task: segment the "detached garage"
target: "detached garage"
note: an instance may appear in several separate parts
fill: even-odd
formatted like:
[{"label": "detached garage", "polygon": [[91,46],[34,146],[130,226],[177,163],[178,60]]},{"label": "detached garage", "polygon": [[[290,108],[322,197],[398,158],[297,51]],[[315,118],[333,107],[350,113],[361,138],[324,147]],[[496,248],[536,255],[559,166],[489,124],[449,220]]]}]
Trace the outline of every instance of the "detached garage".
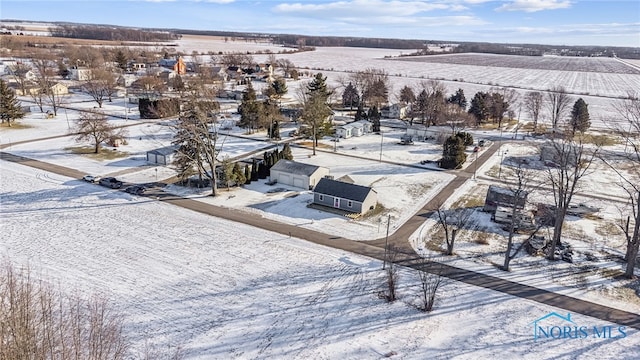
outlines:
[{"label": "detached garage", "polygon": [[280,159],[270,170],[270,180],[278,183],[304,189],[313,189],[320,179],[329,174],[329,169],[323,167],[301,163],[284,159]]},{"label": "detached garage", "polygon": [[153,150],[147,152],[147,162],[154,164],[163,165],[168,165],[172,163],[174,157],[178,147],[172,146],[168,146],[170,147],[166,147]]}]

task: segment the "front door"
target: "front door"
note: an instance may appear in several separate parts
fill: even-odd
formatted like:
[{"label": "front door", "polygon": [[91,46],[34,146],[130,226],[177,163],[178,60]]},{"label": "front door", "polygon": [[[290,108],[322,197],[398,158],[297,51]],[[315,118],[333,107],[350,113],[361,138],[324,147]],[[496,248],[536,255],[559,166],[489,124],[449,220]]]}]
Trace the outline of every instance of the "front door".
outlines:
[{"label": "front door", "polygon": [[334,206],[335,208],[339,208],[340,204],[340,199],[336,197],[334,199]]}]

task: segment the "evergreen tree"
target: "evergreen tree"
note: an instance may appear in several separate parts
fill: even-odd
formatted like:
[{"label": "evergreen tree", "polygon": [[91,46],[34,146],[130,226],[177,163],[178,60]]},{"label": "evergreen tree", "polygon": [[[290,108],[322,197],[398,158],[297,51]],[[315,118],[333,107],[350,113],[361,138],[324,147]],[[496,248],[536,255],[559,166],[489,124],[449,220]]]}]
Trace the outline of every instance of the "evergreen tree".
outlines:
[{"label": "evergreen tree", "polygon": [[260,119],[263,114],[263,109],[261,104],[257,100],[257,96],[255,91],[250,81],[243,93],[242,101],[239,110],[241,116],[239,126],[250,129],[250,133],[253,130],[258,128]]},{"label": "evergreen tree", "polygon": [[342,95],[342,103],[344,107],[348,106],[352,110],[354,105],[358,105],[360,102],[359,95],[357,89],[353,86],[351,82],[345,87],[345,89]]},{"label": "evergreen tree", "polygon": [[378,133],[380,132],[380,122],[381,114],[378,110],[378,109],[375,105],[369,109],[368,115],[369,121],[371,121],[373,124],[372,128],[373,132]]},{"label": "evergreen tree", "polygon": [[412,104],[416,99],[413,89],[410,87],[405,85],[401,90],[399,99],[401,103],[405,105],[410,104]]},{"label": "evergreen tree", "polygon": [[447,102],[460,106],[461,108],[466,110],[467,104],[467,102],[463,89],[459,88],[455,93],[447,99]]},{"label": "evergreen tree", "polygon": [[125,54],[122,50],[118,50],[115,55],[115,61],[118,67],[119,68],[124,71],[127,67],[127,62],[128,62],[127,58]]},{"label": "evergreen tree", "polygon": [[459,169],[466,160],[466,158],[464,141],[461,137],[453,135],[453,136],[448,137],[443,145],[443,156],[440,162],[439,167],[447,169]]},{"label": "evergreen tree", "polygon": [[279,121],[275,120],[277,121],[273,121],[272,125],[270,127],[269,134],[268,134],[270,139],[280,140],[281,139],[280,134]]},{"label": "evergreen tree", "polygon": [[363,120],[367,120],[368,118],[367,112],[364,110],[363,105],[362,103],[359,103],[358,106],[354,119],[355,119],[355,121]]},{"label": "evergreen tree", "polygon": [[312,81],[308,84],[307,93],[310,95],[317,95],[321,96],[326,100],[332,93],[328,90],[326,82],[327,78],[320,73],[317,73],[314,77]]},{"label": "evergreen tree", "polygon": [[477,92],[472,99],[470,109],[467,111],[475,117],[478,124],[485,122],[489,117],[489,111],[486,103],[487,101],[488,94],[484,92]]},{"label": "evergreen tree", "polygon": [[261,179],[265,179],[268,177],[269,173],[266,163],[262,162],[263,163],[258,163],[258,178]]},{"label": "evergreen tree", "polygon": [[252,174],[250,171],[250,167],[249,165],[245,165],[244,170],[245,184],[250,184],[252,180]]},{"label": "evergreen tree", "polygon": [[293,157],[289,142],[288,144],[286,142],[283,148],[282,153],[283,158],[289,160],[293,160]]},{"label": "evergreen tree", "polygon": [[250,176],[251,181],[257,181],[258,179],[258,169],[259,165],[258,161],[254,158],[252,163],[251,170],[251,178]]},{"label": "evergreen tree", "polygon": [[233,181],[235,182],[236,186],[240,186],[246,182],[246,180],[245,171],[242,170],[238,162],[235,162],[234,166],[233,167]]},{"label": "evergreen tree", "polygon": [[416,99],[412,108],[415,114],[417,114],[420,118],[422,123],[425,124],[425,120],[426,120],[429,107],[429,96],[424,88],[420,93]]},{"label": "evergreen tree", "polygon": [[576,131],[581,132],[585,132],[590,126],[590,117],[587,103],[580,97],[574,104],[571,114],[570,125],[572,133],[574,135]]},{"label": "evergreen tree", "polygon": [[474,142],[473,137],[470,133],[466,132],[459,132],[455,134],[463,140],[465,146],[469,146],[473,145]]},{"label": "evergreen tree", "polygon": [[307,86],[306,98],[303,105],[302,120],[311,127],[313,139],[313,155],[315,155],[318,139],[328,133],[331,129],[331,125],[328,121],[332,113],[329,103],[329,97],[331,93],[328,89],[326,83],[326,78],[321,73],[317,73],[314,78]]},{"label": "evergreen tree", "polygon": [[0,117],[1,123],[7,122],[8,126],[11,127],[12,122],[13,122],[24,117],[24,113],[22,110],[15,93],[9,88],[7,84],[4,80],[0,80]]}]

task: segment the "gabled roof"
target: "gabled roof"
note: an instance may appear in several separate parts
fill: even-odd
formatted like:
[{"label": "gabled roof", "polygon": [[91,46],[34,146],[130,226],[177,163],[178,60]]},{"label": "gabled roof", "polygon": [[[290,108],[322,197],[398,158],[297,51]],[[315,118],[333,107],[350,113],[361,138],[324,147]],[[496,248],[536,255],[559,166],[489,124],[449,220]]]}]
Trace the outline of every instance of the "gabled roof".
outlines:
[{"label": "gabled roof", "polygon": [[369,187],[339,181],[326,178],[322,178],[314,188],[314,193],[317,193],[359,202],[363,202],[371,191],[375,192],[376,191]]},{"label": "gabled roof", "polygon": [[169,155],[177,151],[178,146],[167,146],[169,147],[165,147],[152,150],[148,151],[148,153],[152,153],[158,155]]},{"label": "gabled roof", "polygon": [[320,167],[318,166],[301,163],[284,159],[280,159],[275,165],[271,167],[271,170],[274,170],[292,174],[310,176],[317,171]]}]

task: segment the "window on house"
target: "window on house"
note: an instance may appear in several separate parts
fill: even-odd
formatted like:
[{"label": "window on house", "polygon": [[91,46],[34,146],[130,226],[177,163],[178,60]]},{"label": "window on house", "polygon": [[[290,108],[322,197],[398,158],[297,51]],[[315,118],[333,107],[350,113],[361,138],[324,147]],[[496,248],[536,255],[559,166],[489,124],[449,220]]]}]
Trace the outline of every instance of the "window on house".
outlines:
[{"label": "window on house", "polygon": [[321,193],[319,196],[319,200],[322,201],[324,201],[324,197]]},{"label": "window on house", "polygon": [[352,201],[348,201],[347,205],[348,207],[352,207],[353,203]]}]

